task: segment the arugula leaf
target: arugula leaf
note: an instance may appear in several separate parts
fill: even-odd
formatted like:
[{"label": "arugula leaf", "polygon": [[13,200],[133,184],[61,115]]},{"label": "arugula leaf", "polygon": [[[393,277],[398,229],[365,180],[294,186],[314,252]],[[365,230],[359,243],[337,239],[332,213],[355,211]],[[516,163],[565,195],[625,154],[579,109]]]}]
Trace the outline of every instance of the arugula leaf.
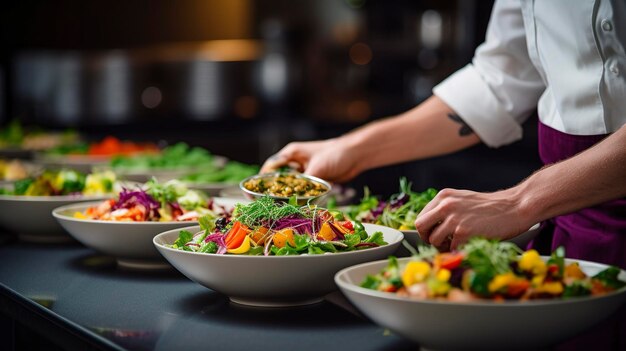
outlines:
[{"label": "arugula leaf", "polygon": [[185,247],[185,244],[192,240],[194,235],[190,232],[186,230],[182,230],[179,232],[179,236],[173,244],[173,247],[177,248],[181,248]]},{"label": "arugula leaf", "polygon": [[277,248],[276,246],[272,246],[271,250],[274,254],[278,256],[285,255],[299,255],[298,251],[294,248],[289,245],[285,245],[285,246],[281,248]]},{"label": "arugula leaf", "polygon": [[361,239],[359,234],[346,234],[343,242],[350,248],[354,248],[353,247],[361,242]]},{"label": "arugula leaf", "polygon": [[380,246],[387,245],[387,242],[385,241],[384,240],[382,232],[378,231],[374,233],[366,239],[363,241],[369,243],[374,243]]},{"label": "arugula leaf", "polygon": [[265,249],[261,246],[258,246],[254,247],[250,247],[252,248],[248,251],[247,255],[259,255],[263,254],[264,250]]},{"label": "arugula leaf", "polygon": [[294,206],[298,206],[297,196],[294,195],[290,197],[288,201],[288,204]]},{"label": "arugula leaf", "polygon": [[27,191],[28,189],[34,181],[33,179],[27,178],[28,179],[17,180],[14,184],[14,193],[17,195],[24,195]]},{"label": "arugula leaf", "polygon": [[589,281],[578,280],[574,280],[571,285],[566,285],[563,292],[562,297],[565,298],[573,297],[586,296],[591,295],[591,285]]},{"label": "arugula leaf", "polygon": [[620,269],[613,266],[611,266],[593,276],[592,278],[597,280],[607,287],[615,289],[619,289],[626,286],[626,282],[620,280],[618,277],[620,273]]},{"label": "arugula leaf", "polygon": [[315,245],[312,245],[308,247],[308,254],[313,255],[319,254],[323,254],[327,251],[322,250],[319,246]]},{"label": "arugula leaf", "polygon": [[317,247],[318,248],[325,252],[337,252],[337,250],[335,246],[331,243],[327,242],[317,242],[315,243],[311,243],[311,246]]},{"label": "arugula leaf", "polygon": [[211,215],[212,214],[208,214],[198,218],[198,221],[201,229],[206,231],[210,233],[214,231],[216,226],[215,223],[215,216]]},{"label": "arugula leaf", "polygon": [[371,275],[367,275],[365,279],[361,284],[360,286],[364,288],[370,289],[377,290],[381,283],[380,279],[375,276]]},{"label": "arugula leaf", "polygon": [[[294,239],[295,247],[293,247],[297,252],[301,252],[304,251],[309,247],[311,240],[310,236],[306,235],[300,235],[296,234],[295,236],[294,234]],[[292,245],[289,243],[287,243],[288,246]]]},{"label": "arugula leaf", "polygon": [[360,221],[354,221],[354,223],[353,225],[355,234],[359,234],[361,240],[366,240],[368,237],[368,235],[363,225]]},{"label": "arugula leaf", "polygon": [[214,242],[212,241],[210,241],[208,242],[202,246],[200,248],[199,252],[206,253],[216,253],[218,249],[218,245]]}]

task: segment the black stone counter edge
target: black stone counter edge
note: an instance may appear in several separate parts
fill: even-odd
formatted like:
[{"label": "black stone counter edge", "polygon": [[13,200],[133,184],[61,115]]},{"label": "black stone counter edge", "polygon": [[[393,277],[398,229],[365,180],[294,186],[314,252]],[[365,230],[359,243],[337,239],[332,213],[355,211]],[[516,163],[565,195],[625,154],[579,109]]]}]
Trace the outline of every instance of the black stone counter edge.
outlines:
[{"label": "black stone counter edge", "polygon": [[0,313],[22,324],[27,326],[38,333],[44,338],[66,350],[108,350],[123,351],[124,349],[104,338],[88,330],[83,327],[60,316],[31,300],[22,296],[2,283],[0,283]]}]

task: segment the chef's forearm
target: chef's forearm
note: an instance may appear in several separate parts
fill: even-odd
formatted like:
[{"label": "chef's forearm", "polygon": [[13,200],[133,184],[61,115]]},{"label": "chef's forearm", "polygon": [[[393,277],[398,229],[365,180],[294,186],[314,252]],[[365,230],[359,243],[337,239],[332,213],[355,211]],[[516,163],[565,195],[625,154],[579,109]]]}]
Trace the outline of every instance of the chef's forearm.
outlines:
[{"label": "chef's forearm", "polygon": [[400,115],[371,123],[343,136],[338,139],[346,148],[354,152],[359,161],[361,171],[392,164],[442,155],[460,150],[481,142],[478,136],[457,116],[453,110],[437,97],[433,96],[415,108]]},{"label": "chef's forearm", "polygon": [[593,147],[573,157],[558,163],[544,167],[517,186],[508,190],[512,196],[519,199],[520,214],[526,217],[528,221],[533,223],[618,198],[626,197],[626,126],[623,127]]}]

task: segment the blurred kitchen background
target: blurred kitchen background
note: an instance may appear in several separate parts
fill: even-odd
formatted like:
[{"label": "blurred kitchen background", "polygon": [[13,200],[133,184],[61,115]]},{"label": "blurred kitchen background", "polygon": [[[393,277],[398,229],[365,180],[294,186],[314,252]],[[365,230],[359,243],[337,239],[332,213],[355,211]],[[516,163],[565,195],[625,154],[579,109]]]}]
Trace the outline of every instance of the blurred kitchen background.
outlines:
[{"label": "blurred kitchen background", "polygon": [[[255,0],[135,0],[131,1],[81,0],[38,1],[26,0],[4,3],[1,13],[0,120],[3,125],[14,119],[55,131],[70,127],[93,139],[109,135],[137,141],[186,142],[241,162],[259,164],[291,140],[307,140],[337,136],[367,122],[406,111],[429,96],[434,85],[471,60],[474,50],[483,40],[493,1],[465,0]],[[403,175],[413,181],[414,189],[453,187],[494,190],[515,184],[540,166],[536,148],[536,122],[532,117],[525,127],[526,140],[495,150],[480,145],[455,155],[388,167],[364,173],[350,184],[359,191],[366,183],[376,194],[390,194],[398,190],[398,178]]]}]

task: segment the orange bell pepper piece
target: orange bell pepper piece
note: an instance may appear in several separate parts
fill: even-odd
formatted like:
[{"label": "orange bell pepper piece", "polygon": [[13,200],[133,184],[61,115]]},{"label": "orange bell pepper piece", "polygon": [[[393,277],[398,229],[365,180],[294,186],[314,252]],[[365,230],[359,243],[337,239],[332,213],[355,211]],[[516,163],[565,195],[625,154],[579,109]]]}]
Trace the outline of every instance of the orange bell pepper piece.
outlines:
[{"label": "orange bell pepper piece", "polygon": [[227,249],[233,249],[239,247],[243,242],[245,238],[249,232],[249,228],[241,223],[242,222],[236,221],[233,225],[228,233],[226,234],[225,241]]},{"label": "orange bell pepper piece", "polygon": [[285,228],[275,233],[273,237],[273,242],[276,247],[281,248],[285,246],[288,242],[292,247],[295,247],[294,233],[293,229],[289,228]]}]

